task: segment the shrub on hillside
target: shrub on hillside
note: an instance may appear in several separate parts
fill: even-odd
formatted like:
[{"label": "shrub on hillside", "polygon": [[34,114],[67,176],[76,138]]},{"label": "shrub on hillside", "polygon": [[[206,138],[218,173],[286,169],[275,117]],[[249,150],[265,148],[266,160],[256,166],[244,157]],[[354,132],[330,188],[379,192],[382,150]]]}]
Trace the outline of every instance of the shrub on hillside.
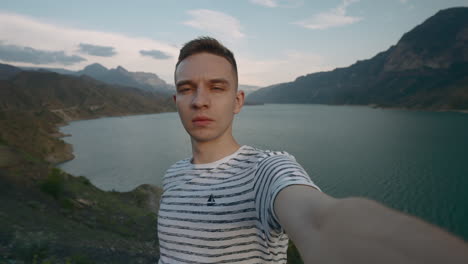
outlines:
[{"label": "shrub on hillside", "polygon": [[40,187],[43,192],[48,194],[52,196],[56,199],[57,199],[63,194],[64,190],[65,179],[64,178],[63,173],[60,169],[56,168],[53,168],[45,180],[42,182]]},{"label": "shrub on hillside", "polygon": [[50,249],[51,243],[54,243],[55,237],[51,234],[39,231],[40,232],[16,232],[10,246],[12,250],[13,257],[24,260],[27,263],[40,263],[48,257]]}]

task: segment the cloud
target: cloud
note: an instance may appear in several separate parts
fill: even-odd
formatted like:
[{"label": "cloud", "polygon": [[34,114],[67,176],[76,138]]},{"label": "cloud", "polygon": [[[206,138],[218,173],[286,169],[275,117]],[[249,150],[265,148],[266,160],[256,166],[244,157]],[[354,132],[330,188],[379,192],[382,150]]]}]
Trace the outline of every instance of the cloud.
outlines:
[{"label": "cloud", "polygon": [[79,46],[79,52],[94,56],[107,57],[111,57],[117,54],[115,53],[114,47],[108,46],[102,46],[84,43],[80,43]]},{"label": "cloud", "polygon": [[319,55],[313,53],[288,50],[281,54],[278,54],[277,58],[264,60],[247,56],[236,56],[239,70],[239,83],[254,85],[265,87],[264,86],[295,80],[299,76],[315,72],[332,70],[334,67],[328,64],[326,59]]},{"label": "cloud", "polygon": [[171,58],[171,56],[161,51],[157,50],[140,50],[140,54],[143,56],[147,56],[151,57],[155,59],[166,59]]},{"label": "cloud", "polygon": [[185,25],[208,32],[216,36],[227,39],[241,39],[245,37],[245,34],[242,32],[240,22],[236,18],[221,12],[205,9],[197,9],[187,11],[187,13],[193,17],[189,20],[182,23]]},{"label": "cloud", "polygon": [[[66,27],[59,24],[54,24],[18,14],[0,12],[0,38],[6,41],[5,44],[21,47],[31,47],[37,51],[57,51],[60,53],[46,53],[50,56],[55,56],[55,59],[48,59],[47,67],[63,67],[64,62],[69,63],[79,59],[74,59],[71,55],[75,54],[80,43],[85,44],[89,43],[83,40],[92,40],[92,46],[111,47],[119,51],[114,55],[109,57],[93,56],[87,53],[79,53],[81,58],[86,59],[73,64],[67,64],[66,69],[73,70],[80,70],[92,63],[99,63],[108,68],[113,68],[122,65],[130,71],[140,71],[157,73],[162,78],[171,83],[173,79],[173,71],[179,49],[172,44],[157,40],[143,37],[132,37],[118,33],[88,30],[72,27]],[[141,50],[158,50],[170,56],[172,59],[160,60],[149,60],[145,57],[139,55]],[[33,63],[43,63],[47,61],[21,60],[24,62],[18,62],[13,65],[20,66],[37,66]],[[64,59],[59,60],[61,54],[60,51],[72,58],[68,61]],[[0,61],[5,61],[5,58],[0,58]]]},{"label": "cloud", "polygon": [[346,15],[346,11],[347,7],[351,4],[360,1],[358,0],[344,0],[339,6],[328,11],[316,14],[312,18],[297,22],[293,23],[302,26],[309,29],[316,29],[320,30],[334,27],[338,27],[355,23],[360,21],[364,18],[360,17],[355,17]]},{"label": "cloud", "polygon": [[303,0],[250,0],[250,2],[254,4],[272,8],[281,7],[283,7],[292,8],[301,6],[303,4]]},{"label": "cloud", "polygon": [[75,64],[86,60],[85,58],[75,55],[66,55],[64,51],[56,51],[40,50],[29,47],[15,45],[11,45],[0,43],[0,60],[11,62],[20,62],[29,63],[37,65],[44,64],[54,64],[54,63],[67,66]]},{"label": "cloud", "polygon": [[264,6],[269,7],[277,7],[278,5],[277,0],[250,0],[250,2],[255,4]]}]

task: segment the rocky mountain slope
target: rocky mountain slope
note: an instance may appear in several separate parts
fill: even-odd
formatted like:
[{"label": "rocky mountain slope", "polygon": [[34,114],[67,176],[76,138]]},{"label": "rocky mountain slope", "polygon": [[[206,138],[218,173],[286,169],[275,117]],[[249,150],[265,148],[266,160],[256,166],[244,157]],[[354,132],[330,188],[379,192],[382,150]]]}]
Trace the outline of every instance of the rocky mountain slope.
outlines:
[{"label": "rocky mountain slope", "polygon": [[83,70],[76,72],[77,75],[86,75],[98,80],[109,84],[113,84],[125,86],[134,87],[147,91],[154,91],[162,93],[169,94],[175,89],[170,85],[153,73],[137,72],[130,72],[121,66],[114,69],[108,69],[101,65],[97,63],[86,66]]},{"label": "rocky mountain slope", "polygon": [[7,64],[0,64],[0,80],[3,80],[8,79],[12,77],[18,73],[22,71],[21,69]]},{"label": "rocky mountain slope", "polygon": [[21,70],[30,71],[53,72],[65,75],[79,76],[86,75],[102,82],[113,85],[117,85],[138,88],[145,91],[162,93],[171,95],[175,88],[160,78],[157,74],[144,72],[131,72],[120,66],[114,69],[109,69],[98,63],[94,63],[87,66],[83,69],[79,71],[74,71],[58,68],[36,67],[22,67]]},{"label": "rocky mountain slope", "polygon": [[468,8],[461,7],[442,10],[403,36],[397,44],[367,60],[359,61],[349,67],[336,69],[329,72],[314,73],[299,77],[293,82],[277,84],[259,90],[247,96],[247,101],[262,103],[303,103],[375,105],[385,107],[398,107],[437,110],[468,110]]}]

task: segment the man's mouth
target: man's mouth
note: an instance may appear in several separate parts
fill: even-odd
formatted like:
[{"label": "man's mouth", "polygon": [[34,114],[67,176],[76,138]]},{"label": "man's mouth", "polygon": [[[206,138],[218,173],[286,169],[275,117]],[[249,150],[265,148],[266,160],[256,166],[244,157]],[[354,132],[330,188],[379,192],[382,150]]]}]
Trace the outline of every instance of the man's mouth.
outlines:
[{"label": "man's mouth", "polygon": [[206,117],[202,116],[200,117],[194,117],[196,118],[192,119],[192,123],[196,126],[205,126],[209,124],[214,121],[213,119]]}]

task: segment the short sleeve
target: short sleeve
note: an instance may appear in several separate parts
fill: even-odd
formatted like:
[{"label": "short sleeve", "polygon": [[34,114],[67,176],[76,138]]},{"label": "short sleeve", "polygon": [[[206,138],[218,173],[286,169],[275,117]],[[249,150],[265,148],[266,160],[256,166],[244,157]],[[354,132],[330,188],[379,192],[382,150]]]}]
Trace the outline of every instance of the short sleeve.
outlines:
[{"label": "short sleeve", "polygon": [[256,180],[254,188],[256,194],[255,201],[258,214],[261,224],[268,235],[279,235],[284,232],[274,211],[274,204],[277,194],[286,187],[292,185],[307,185],[320,190],[320,189],[310,178],[306,171],[298,164],[293,156],[287,153],[282,152],[282,154],[273,155],[265,158],[259,162],[256,172]]}]

